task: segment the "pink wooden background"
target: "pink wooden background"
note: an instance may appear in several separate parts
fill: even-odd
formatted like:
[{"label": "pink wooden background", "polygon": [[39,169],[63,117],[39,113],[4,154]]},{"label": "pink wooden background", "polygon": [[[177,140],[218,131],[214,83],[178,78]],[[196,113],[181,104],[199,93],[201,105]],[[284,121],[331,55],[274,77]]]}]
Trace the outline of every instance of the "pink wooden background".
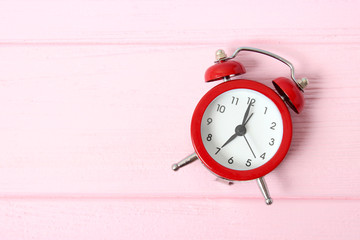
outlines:
[{"label": "pink wooden background", "polygon": [[[0,239],[225,239],[360,239],[360,32],[359,1],[351,0],[279,1],[165,1],[113,1],[0,1]],[[193,109],[204,93],[217,83],[205,84],[203,80],[204,71],[213,63],[215,49],[223,48],[229,52],[240,46],[253,46],[277,53],[292,61],[296,67],[298,77],[307,76],[311,82],[306,92],[306,107],[301,115],[293,114],[294,132],[293,144],[285,161],[273,172],[266,177],[274,202],[273,206],[266,206],[254,181],[237,183],[231,186],[218,182],[198,161],[175,173],[171,169],[171,165],[193,151],[189,128]],[[288,76],[288,68],[273,60],[247,52],[238,57],[249,71],[244,77],[257,80],[270,86],[270,80],[280,76]]]}]

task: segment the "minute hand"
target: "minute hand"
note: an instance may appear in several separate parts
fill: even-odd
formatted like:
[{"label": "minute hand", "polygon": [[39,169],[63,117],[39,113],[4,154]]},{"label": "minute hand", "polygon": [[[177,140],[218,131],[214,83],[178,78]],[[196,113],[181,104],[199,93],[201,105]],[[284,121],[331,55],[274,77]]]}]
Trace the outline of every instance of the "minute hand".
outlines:
[{"label": "minute hand", "polygon": [[233,134],[221,147],[222,148],[235,139],[238,135],[237,133]]},{"label": "minute hand", "polygon": [[253,115],[255,113],[251,113],[251,114],[244,124],[243,125],[244,127]]},{"label": "minute hand", "polygon": [[249,114],[250,108],[252,104],[252,102],[251,100],[246,110],[242,123],[242,125],[244,125]]}]

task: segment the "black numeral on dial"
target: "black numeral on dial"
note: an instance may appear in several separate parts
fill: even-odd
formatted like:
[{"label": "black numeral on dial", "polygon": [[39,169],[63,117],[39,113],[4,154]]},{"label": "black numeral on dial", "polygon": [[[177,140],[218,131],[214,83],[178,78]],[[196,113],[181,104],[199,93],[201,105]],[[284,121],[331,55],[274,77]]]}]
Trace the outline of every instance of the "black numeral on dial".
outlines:
[{"label": "black numeral on dial", "polygon": [[216,150],[215,155],[218,154],[221,149],[222,148],[217,147],[217,152]]},{"label": "black numeral on dial", "polygon": [[269,144],[271,146],[275,145],[274,144],[275,139],[273,138],[271,138],[271,142],[270,140]]},{"label": "black numeral on dial", "polygon": [[274,122],[272,122],[270,129],[275,130],[276,123]]},{"label": "black numeral on dial", "polygon": [[228,161],[229,164],[233,164],[234,162],[233,157],[231,157]]},{"label": "black numeral on dial", "polygon": [[207,139],[206,137],[207,141],[211,141],[212,139],[212,134],[208,134]]},{"label": "black numeral on dial", "polygon": [[232,100],[231,104],[233,104],[237,105],[239,100],[239,98],[232,96]]},{"label": "black numeral on dial", "polygon": [[227,108],[223,105],[217,104],[217,111],[221,113],[224,113],[226,109]]},{"label": "black numeral on dial", "polygon": [[253,160],[249,159],[248,159],[245,165],[248,167],[252,166],[251,165],[251,161]]},{"label": "black numeral on dial", "polygon": [[257,101],[253,98],[248,97],[248,99],[247,104],[251,103],[253,107],[255,105],[253,104]]}]

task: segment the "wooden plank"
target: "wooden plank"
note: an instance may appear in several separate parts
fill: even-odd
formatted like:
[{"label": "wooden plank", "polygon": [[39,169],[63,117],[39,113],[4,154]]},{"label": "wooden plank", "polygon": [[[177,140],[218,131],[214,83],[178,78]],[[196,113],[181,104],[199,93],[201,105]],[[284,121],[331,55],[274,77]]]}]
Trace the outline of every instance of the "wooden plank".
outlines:
[{"label": "wooden plank", "polygon": [[360,2],[355,0],[341,1],[330,1],[318,0],[309,2],[299,1],[286,1],[278,0],[270,2],[262,1],[252,1],[245,4],[237,1],[227,1],[223,2],[202,0],[196,2],[187,0],[180,3],[162,0],[144,1],[111,1],[2,1],[0,11],[0,42],[14,44],[54,44],[58,43],[87,44],[96,44],[151,45],[160,45],[176,43],[190,45],[197,44],[242,42],[250,39],[256,43],[270,42],[275,43],[286,39],[299,43],[307,42],[311,43],[320,42],[325,44],[334,41],[359,42],[359,23],[357,10],[360,6]]},{"label": "wooden plank", "polygon": [[[60,195],[81,195],[98,196],[103,194],[114,196],[207,196],[258,197],[259,193],[255,183],[241,183],[231,187],[214,182],[214,177],[198,162],[174,174],[170,169],[171,164],[192,151],[189,130],[192,112],[197,102],[204,93],[218,83],[206,84],[202,80],[205,69],[212,64],[215,46],[196,48],[191,46],[172,49],[167,46],[150,48],[111,45],[83,46],[36,45],[32,46],[11,46],[0,48],[2,72],[0,78],[0,100],[1,104],[0,123],[1,129],[0,144],[3,148],[0,152],[0,191],[3,196]],[[306,75],[311,83],[306,92],[306,107],[301,115],[293,114],[294,130],[293,143],[288,156],[282,165],[267,177],[272,194],[279,198],[359,198],[360,189],[358,175],[360,167],[358,160],[360,138],[358,80],[359,70],[356,64],[360,59],[360,49],[358,44],[311,45],[282,42],[276,44],[259,44],[255,46],[270,50],[294,61],[298,76]],[[257,80],[271,86],[270,78],[289,75],[287,68],[265,57],[252,54],[242,54],[238,60],[243,62],[249,72],[244,77]]]},{"label": "wooden plank", "polygon": [[337,239],[342,238],[352,240],[358,239],[360,232],[360,223],[359,219],[360,205],[359,201],[302,200],[296,201],[282,200],[270,207],[262,203],[253,200],[211,199],[204,198],[195,200],[191,199],[129,199],[125,200],[107,199],[86,200],[82,199],[34,199],[25,201],[21,199],[1,199],[0,204],[0,232],[3,239],[66,239],[70,238],[83,239],[138,239],[258,239],[280,240],[290,239]]}]

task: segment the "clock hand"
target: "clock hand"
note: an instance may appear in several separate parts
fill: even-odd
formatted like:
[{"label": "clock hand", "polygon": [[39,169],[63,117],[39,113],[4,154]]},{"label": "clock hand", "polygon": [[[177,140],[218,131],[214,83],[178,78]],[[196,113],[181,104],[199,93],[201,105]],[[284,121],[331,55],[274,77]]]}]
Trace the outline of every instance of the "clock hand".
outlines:
[{"label": "clock hand", "polygon": [[243,118],[242,124],[240,125],[245,125],[245,122],[248,116],[250,110],[251,104],[252,106],[252,102],[251,100],[246,110],[245,114]]},{"label": "clock hand", "polygon": [[247,139],[245,135],[243,135],[252,153],[254,157],[255,159],[256,157]]},{"label": "clock hand", "polygon": [[[221,148],[222,148],[233,140],[238,136],[244,136],[246,132],[246,129],[244,125],[238,125],[235,129],[235,133],[229,138]],[[252,115],[248,118],[250,119],[250,118]]]},{"label": "clock hand", "polygon": [[[253,115],[253,113],[251,113],[251,114],[248,118],[247,117],[249,113],[250,105],[251,107],[251,101],[246,111],[244,118],[244,120],[242,124],[237,126],[235,130],[235,134],[234,134],[220,147],[222,148],[232,141],[238,136],[244,136],[245,132],[246,134],[246,130],[245,126],[250,119]],[[246,121],[246,117],[247,119]]]},{"label": "clock hand", "polygon": [[236,138],[238,135],[237,133],[233,134],[221,147],[222,148]]},{"label": "clock hand", "polygon": [[[245,114],[242,126],[245,128],[245,126],[250,119],[253,115],[255,113],[251,113],[251,114],[247,120],[245,121],[246,118],[249,112],[250,107],[252,103],[251,100]],[[256,157],[247,139],[245,135],[246,131],[245,132],[242,136],[244,136],[245,140],[246,140],[247,144],[249,147],[255,159]]]},{"label": "clock hand", "polygon": [[254,113],[252,113],[249,117],[244,124],[244,127],[250,119]]}]

